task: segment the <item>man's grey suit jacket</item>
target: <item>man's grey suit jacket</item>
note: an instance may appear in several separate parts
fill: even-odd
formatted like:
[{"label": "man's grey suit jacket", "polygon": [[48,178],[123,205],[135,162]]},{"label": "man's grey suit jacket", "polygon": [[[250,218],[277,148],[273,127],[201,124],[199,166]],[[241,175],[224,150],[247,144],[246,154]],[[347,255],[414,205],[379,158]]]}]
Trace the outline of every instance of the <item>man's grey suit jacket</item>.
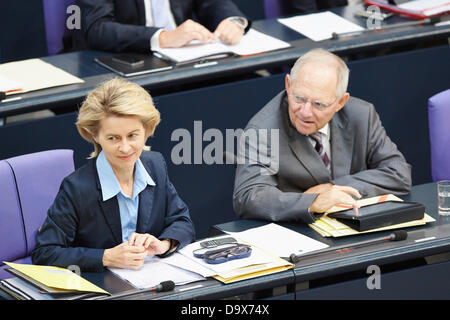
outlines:
[{"label": "man's grey suit jacket", "polygon": [[[266,161],[256,162],[245,153],[245,163],[237,165],[233,198],[234,210],[240,218],[251,219],[260,219],[272,221],[296,221],[308,223],[313,222],[313,218],[308,209],[318,194],[302,194],[309,188],[319,184],[330,182],[337,185],[351,186],[358,190],[363,197],[369,197],[389,193],[400,195],[408,193],[411,186],[411,167],[387,135],[373,105],[355,97],[351,97],[343,108],[335,114],[330,122],[332,179],[322,160],[309,141],[307,136],[301,134],[291,125],[288,114],[288,103],[285,90],[274,98],[249,121],[245,131],[265,129],[269,130],[279,129],[279,140],[273,141],[267,139],[267,149],[266,156],[275,156],[270,152],[276,149],[273,143],[278,143],[279,157],[277,165],[270,168]],[[248,139],[245,142],[245,149],[258,150],[258,145]],[[278,167],[275,173],[273,167]]]}]

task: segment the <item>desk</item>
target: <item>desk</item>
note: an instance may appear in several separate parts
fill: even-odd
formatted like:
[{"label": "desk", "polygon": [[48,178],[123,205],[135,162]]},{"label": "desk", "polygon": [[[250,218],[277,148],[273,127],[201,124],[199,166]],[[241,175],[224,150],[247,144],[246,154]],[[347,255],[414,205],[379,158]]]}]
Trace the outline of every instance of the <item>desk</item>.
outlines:
[{"label": "desk", "polygon": [[[179,66],[172,70],[155,74],[136,76],[129,79],[152,91],[217,79],[229,76],[234,77],[257,70],[292,64],[300,55],[313,48],[321,47],[342,55],[366,52],[371,50],[415,43],[422,43],[439,39],[447,39],[450,35],[450,25],[437,27],[433,26],[414,26],[388,30],[384,32],[370,33],[346,39],[330,40],[315,42],[277,22],[276,19],[254,21],[253,26],[256,29],[290,43],[292,47],[283,50],[241,58],[224,58],[216,65],[203,68],[193,68],[189,66]],[[70,107],[75,111],[75,106],[81,102],[85,95],[99,83],[116,76],[108,70],[96,64],[94,58],[109,53],[94,51],[82,51],[41,58],[42,59],[83,79],[86,83],[54,88],[21,94],[22,100],[0,104],[0,118],[50,108],[54,110]],[[336,13],[355,23],[365,27],[365,18],[355,17],[352,12],[362,9],[363,5],[331,9]],[[387,20],[386,24],[393,24],[407,21],[401,17],[394,17]]]},{"label": "desk", "polygon": [[[450,299],[448,287],[450,275],[450,217],[439,216],[437,212],[436,183],[413,186],[410,195],[404,197],[404,200],[421,202],[425,205],[427,213],[435,218],[436,222],[422,226],[404,229],[408,232],[408,238],[400,242],[388,242],[358,249],[342,255],[332,253],[298,262],[293,269],[274,274],[225,285],[213,279],[175,287],[174,291],[162,293],[142,293],[127,297],[126,299],[145,300],[151,299],[164,300],[197,299],[252,298],[293,300],[291,299],[344,299],[348,298],[359,299]],[[323,238],[306,225],[292,224],[281,224],[284,226],[332,246],[338,246],[380,237],[390,233],[384,232],[335,239]],[[81,275],[85,278],[113,294],[129,290],[132,287],[109,272],[101,273],[85,273]],[[238,220],[210,227],[212,235],[228,231],[240,231],[263,225],[267,222],[250,220]],[[369,265],[377,265],[381,267],[381,290],[368,290],[365,284],[369,275],[364,272]],[[337,275],[341,278],[339,282],[313,288],[308,288],[311,284],[325,280]],[[348,280],[346,276],[352,271],[362,271],[362,277]],[[427,264],[412,267],[407,264],[426,257]],[[414,242],[425,237],[436,237],[424,242]],[[383,268],[392,268],[395,263],[397,268],[384,273]],[[399,286],[393,289],[392,284]],[[398,268],[400,262],[403,268]]]},{"label": "desk", "polygon": [[[296,289],[295,294],[296,299],[450,299],[450,292],[447,286],[450,282],[450,217],[438,216],[437,205],[437,192],[435,183],[413,186],[411,193],[407,196],[403,197],[405,201],[416,201],[424,204],[429,215],[434,217],[437,221],[426,225],[405,229],[408,233],[408,239],[398,242],[386,242],[382,244],[359,248],[347,253],[331,253],[307,259],[296,264],[294,269]],[[323,238],[307,226],[303,225],[285,223],[281,225],[333,246],[349,245],[355,242],[363,241],[387,235],[391,232],[383,232],[340,238]],[[225,231],[240,231],[253,227],[262,226],[265,222],[260,221],[242,220],[214,226],[210,232],[214,233]],[[369,275],[366,271],[369,265],[375,265],[381,267],[381,290],[368,290],[366,283]],[[429,237],[436,237],[427,241],[421,242],[414,241]]]}]

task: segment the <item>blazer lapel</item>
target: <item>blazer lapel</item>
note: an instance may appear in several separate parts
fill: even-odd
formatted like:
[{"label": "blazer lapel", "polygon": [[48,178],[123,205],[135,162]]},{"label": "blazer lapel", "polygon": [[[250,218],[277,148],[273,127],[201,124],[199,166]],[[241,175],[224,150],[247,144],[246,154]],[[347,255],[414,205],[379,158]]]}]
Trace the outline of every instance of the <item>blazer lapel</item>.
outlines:
[{"label": "blazer lapel", "polygon": [[331,165],[334,179],[350,174],[351,163],[353,148],[353,133],[348,130],[347,127],[348,121],[343,112],[339,111],[333,118],[330,122],[331,142]]},{"label": "blazer lapel", "polygon": [[[147,184],[146,188],[139,193],[139,201],[138,218],[136,228],[136,232],[141,233],[148,233],[148,225],[154,225],[154,223],[150,223],[151,219],[156,217],[152,214],[151,215],[154,201],[154,191],[155,187]],[[152,177],[150,168],[148,166],[143,160],[142,163],[143,165],[153,180],[156,181],[154,177]]]},{"label": "blazer lapel", "polygon": [[146,25],[145,6],[144,1],[146,0],[135,0],[137,11],[139,21],[138,19],[139,26],[140,25]]},{"label": "blazer lapel", "polygon": [[148,185],[144,190],[140,192],[139,197],[139,202],[138,217],[136,229],[136,233],[148,233],[148,227],[153,216],[151,214],[153,205],[154,191],[154,187]]},{"label": "blazer lapel", "polygon": [[117,197],[111,198],[104,202],[100,193],[98,201],[101,208],[106,221],[111,230],[111,231],[116,242],[118,244],[122,243],[122,230],[120,217],[120,213],[118,204]]},{"label": "blazer lapel", "polygon": [[95,174],[98,191],[98,202],[102,212],[108,225],[117,244],[122,243],[122,231],[119,207],[117,197],[110,198],[106,201],[103,201],[102,196],[100,181],[98,175],[96,167],[96,163],[97,162],[93,161],[93,167]]}]

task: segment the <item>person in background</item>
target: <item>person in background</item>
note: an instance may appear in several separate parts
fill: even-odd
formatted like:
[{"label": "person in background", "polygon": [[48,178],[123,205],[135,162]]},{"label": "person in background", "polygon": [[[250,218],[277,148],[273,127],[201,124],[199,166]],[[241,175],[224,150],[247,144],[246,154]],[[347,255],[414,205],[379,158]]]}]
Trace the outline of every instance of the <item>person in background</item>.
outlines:
[{"label": "person in background", "polygon": [[[316,214],[324,213],[337,204],[349,205],[358,208],[355,198],[370,197],[390,193],[397,195],[407,194],[411,187],[411,167],[388,136],[373,105],[350,95],[347,91],[349,69],[341,58],[323,49],[313,49],[299,58],[285,79],[285,89],[276,96],[249,121],[245,131],[271,133],[275,130],[278,134],[278,139],[266,139],[267,143],[262,143],[263,139],[245,139],[238,158],[242,160],[237,165],[233,198],[234,210],[240,218],[313,223]],[[277,164],[273,166],[267,159]]]},{"label": "person in background", "polygon": [[147,256],[158,255],[167,256],[195,239],[194,227],[190,217],[188,208],[178,195],[168,176],[167,167],[162,155],[149,149],[146,143],[160,121],[160,113],[154,106],[151,96],[141,86],[116,78],[100,85],[89,94],[80,109],[76,125],[81,136],[94,145],[94,149],[87,163],[65,178],[43,224],[38,233],[36,246],[32,253],[32,264],[51,265],[66,267],[76,264],[83,271],[103,271],[106,266],[139,269]]},{"label": "person in background", "polygon": [[242,36],[250,28],[250,23],[234,3],[230,0],[78,0],[77,3],[81,9],[82,21],[82,28],[75,36],[74,46],[79,49],[85,47],[92,49],[117,52],[133,51],[146,53],[158,48],[181,47],[194,40],[205,42],[220,40],[226,43],[235,44],[239,42]]}]

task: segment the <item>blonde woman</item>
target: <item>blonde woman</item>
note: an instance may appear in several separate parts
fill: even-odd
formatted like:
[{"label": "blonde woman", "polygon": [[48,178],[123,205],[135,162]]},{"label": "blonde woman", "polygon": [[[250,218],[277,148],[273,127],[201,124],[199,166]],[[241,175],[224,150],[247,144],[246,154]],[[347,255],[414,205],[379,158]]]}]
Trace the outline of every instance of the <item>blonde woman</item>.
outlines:
[{"label": "blonde woman", "polygon": [[167,255],[195,240],[194,228],[186,204],[181,200],[169,179],[165,162],[161,154],[149,150],[145,143],[160,121],[159,111],[155,108],[151,97],[141,86],[115,78],[101,85],[89,93],[80,110],[76,125],[81,136],[88,141],[94,144],[94,150],[86,164],[64,179],[59,192],[37,237],[37,244],[32,254],[33,264],[38,264],[62,266],[77,265],[84,271],[103,271],[106,266],[138,269],[143,265],[145,257],[149,255]]}]

